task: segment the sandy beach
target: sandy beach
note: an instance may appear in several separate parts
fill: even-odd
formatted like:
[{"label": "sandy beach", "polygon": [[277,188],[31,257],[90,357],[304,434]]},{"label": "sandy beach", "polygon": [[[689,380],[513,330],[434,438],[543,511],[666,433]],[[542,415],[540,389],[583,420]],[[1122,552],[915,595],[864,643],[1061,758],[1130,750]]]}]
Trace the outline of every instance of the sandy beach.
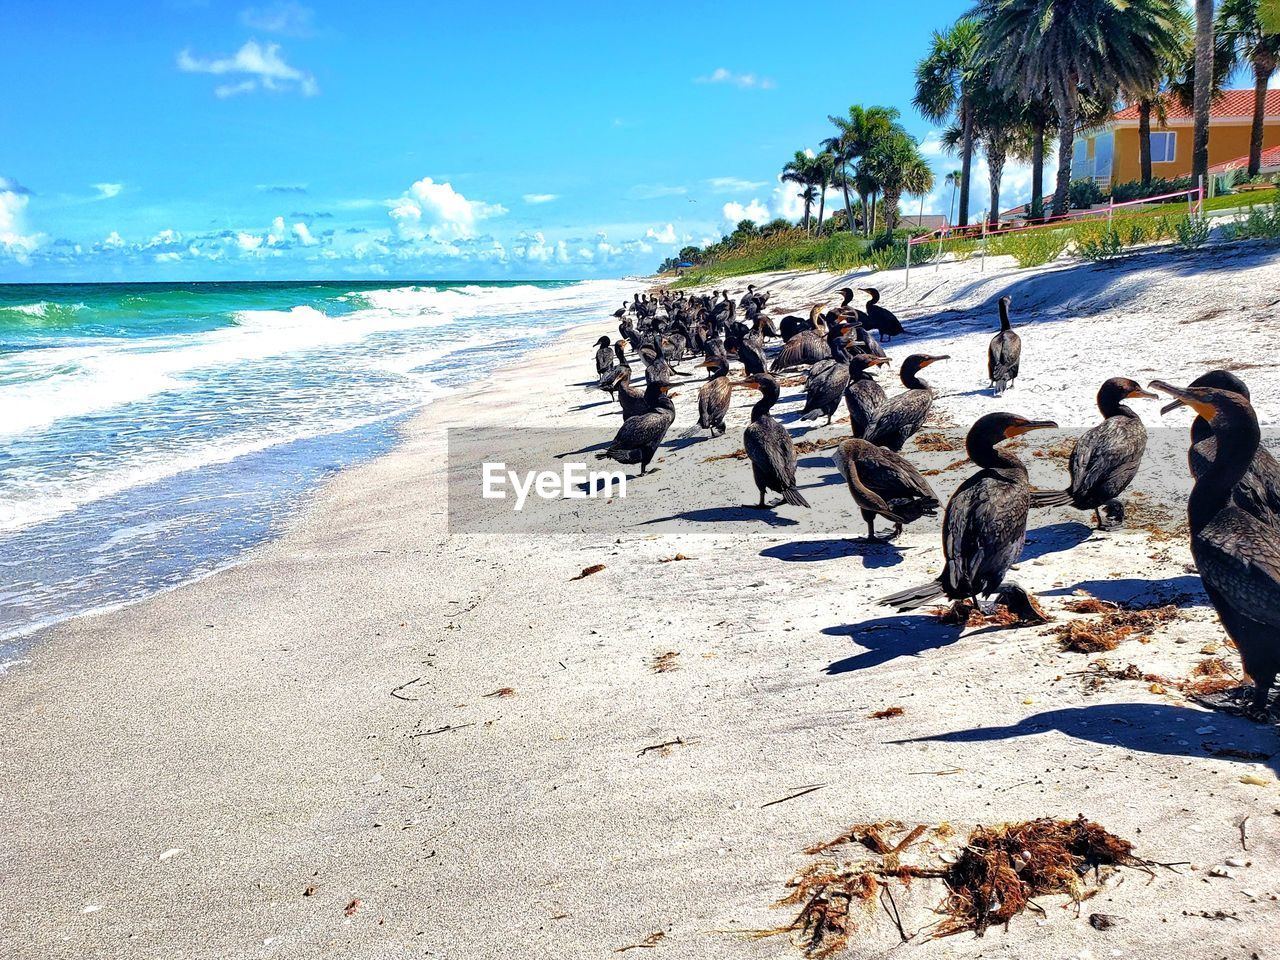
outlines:
[{"label": "sandy beach", "polygon": [[[738,392],[724,437],[677,439],[696,419],[695,389],[683,391],[657,474],[634,482],[661,525],[599,523],[600,501],[567,501],[558,535],[448,534],[446,427],[575,427],[609,440],[621,419],[580,385],[592,376],[593,340],[617,329],[605,315],[481,383],[423,408],[394,452],[328,481],[281,537],[225,571],[137,604],[45,630],[1,683],[0,955],[12,958],[157,957],[601,957],[641,943],[640,957],[757,958],[801,956],[787,934],[755,939],[749,932],[790,924],[796,908],[774,906],[811,847],[859,823],[950,824],[963,836],[977,825],[1082,814],[1134,843],[1138,856],[1174,866],[1116,871],[1082,908],[1053,896],[1003,929],[903,944],[883,910],[865,915],[852,956],[1056,958],[1268,957],[1280,908],[1280,796],[1275,728],[1195,707],[1174,688],[1147,679],[1090,681],[1090,654],[1063,651],[1051,629],[1078,617],[1064,606],[1079,596],[1176,609],[1169,621],[1103,655],[1115,667],[1181,680],[1212,655],[1239,666],[1198,583],[1184,533],[1186,411],[1160,420],[1158,403],[1141,402],[1153,442],[1120,532],[1092,532],[1088,516],[1066,508],[1033,512],[1026,553],[1015,574],[1056,620],[1046,627],[966,630],[876,606],[873,598],[934,576],[941,565],[938,520],[917,522],[893,546],[851,542],[865,531],[847,491],[821,449],[800,456],[801,486],[814,508],[756,512],[749,466],[736,458],[752,398]],[[1078,429],[1097,421],[1093,397],[1108,375],[1183,383],[1215,365],[1238,369],[1267,428],[1280,417],[1279,253],[1241,244],[1183,254],[1162,248],[1101,266],[1072,261],[1024,272],[997,258],[913,270],[909,292],[894,275],[778,275],[736,278],[775,291],[768,312],[801,311],[845,285],[878,285],[909,331],[888,353],[949,353],[925,378],[940,390],[931,431],[958,437],[979,414],[1004,409]],[[985,352],[1005,293],[1026,346],[1022,380],[1001,399],[986,389]],[[960,451],[907,449],[945,499],[971,469]],[[936,922],[941,884],[921,881],[897,896],[908,935]],[[847,434],[844,409],[829,428],[793,422],[800,387],[788,387],[779,408],[798,438],[823,441]],[[1065,462],[1022,449],[1038,485],[1063,485]],[[1088,922],[1094,912],[1118,918],[1105,930]]]}]

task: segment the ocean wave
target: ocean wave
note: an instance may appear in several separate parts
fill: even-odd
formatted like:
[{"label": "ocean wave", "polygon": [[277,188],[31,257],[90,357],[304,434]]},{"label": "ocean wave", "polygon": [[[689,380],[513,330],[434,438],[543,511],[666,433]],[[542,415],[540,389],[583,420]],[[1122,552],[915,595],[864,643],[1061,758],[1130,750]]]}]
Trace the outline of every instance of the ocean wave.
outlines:
[{"label": "ocean wave", "polygon": [[88,309],[86,304],[78,302],[65,303],[43,300],[38,302],[7,305],[0,305],[0,324],[44,327],[54,325],[80,323],[82,312]]}]

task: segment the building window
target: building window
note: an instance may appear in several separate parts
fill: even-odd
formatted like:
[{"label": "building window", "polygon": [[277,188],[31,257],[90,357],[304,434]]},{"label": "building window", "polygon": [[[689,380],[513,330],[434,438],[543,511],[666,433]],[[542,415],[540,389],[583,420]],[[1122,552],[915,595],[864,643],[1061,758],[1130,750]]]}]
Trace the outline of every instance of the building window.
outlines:
[{"label": "building window", "polygon": [[1174,162],[1176,154],[1176,132],[1154,132],[1150,134],[1151,148],[1151,162]]}]

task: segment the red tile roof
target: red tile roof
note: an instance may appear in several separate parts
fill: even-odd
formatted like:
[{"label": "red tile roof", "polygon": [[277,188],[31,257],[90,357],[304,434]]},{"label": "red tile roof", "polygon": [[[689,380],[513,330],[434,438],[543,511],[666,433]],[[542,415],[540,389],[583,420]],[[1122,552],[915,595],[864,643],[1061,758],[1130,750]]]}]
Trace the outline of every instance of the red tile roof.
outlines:
[{"label": "red tile roof", "polygon": [[[1209,173],[1223,173],[1232,169],[1247,169],[1249,159],[1247,154],[1238,158],[1209,167]],[[1280,167],[1280,145],[1262,151],[1260,158],[1260,169],[1266,169]]]},{"label": "red tile roof", "polygon": [[[1211,103],[1210,119],[1248,119],[1252,117],[1254,94],[1253,89],[1226,89]],[[1171,120],[1192,120],[1192,111],[1185,107],[1173,96],[1166,99],[1166,115]],[[1280,118],[1280,89],[1267,91],[1264,109],[1264,116]],[[1138,120],[1138,105],[1129,105],[1114,114],[1113,120]],[[1153,110],[1152,122],[1154,127],[1158,122]]]}]

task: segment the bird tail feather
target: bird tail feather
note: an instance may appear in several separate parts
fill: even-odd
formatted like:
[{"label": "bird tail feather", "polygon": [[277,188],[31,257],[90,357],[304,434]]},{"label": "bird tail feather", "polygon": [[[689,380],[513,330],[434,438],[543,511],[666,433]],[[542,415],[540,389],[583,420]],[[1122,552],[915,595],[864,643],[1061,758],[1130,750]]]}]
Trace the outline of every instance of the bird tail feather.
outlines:
[{"label": "bird tail feather", "polygon": [[791,505],[809,508],[811,506],[796,487],[791,487],[784,490],[781,495],[784,502]]},{"label": "bird tail feather", "polygon": [[901,611],[913,610],[926,605],[945,593],[944,586],[941,581],[936,579],[927,583],[914,586],[900,592],[883,597],[878,600],[879,604],[893,607]]},{"label": "bird tail feather", "polygon": [[1072,503],[1072,496],[1070,490],[1056,490],[1052,491],[1034,490],[1031,495],[1031,506],[1036,507],[1049,507],[1066,505]]}]

